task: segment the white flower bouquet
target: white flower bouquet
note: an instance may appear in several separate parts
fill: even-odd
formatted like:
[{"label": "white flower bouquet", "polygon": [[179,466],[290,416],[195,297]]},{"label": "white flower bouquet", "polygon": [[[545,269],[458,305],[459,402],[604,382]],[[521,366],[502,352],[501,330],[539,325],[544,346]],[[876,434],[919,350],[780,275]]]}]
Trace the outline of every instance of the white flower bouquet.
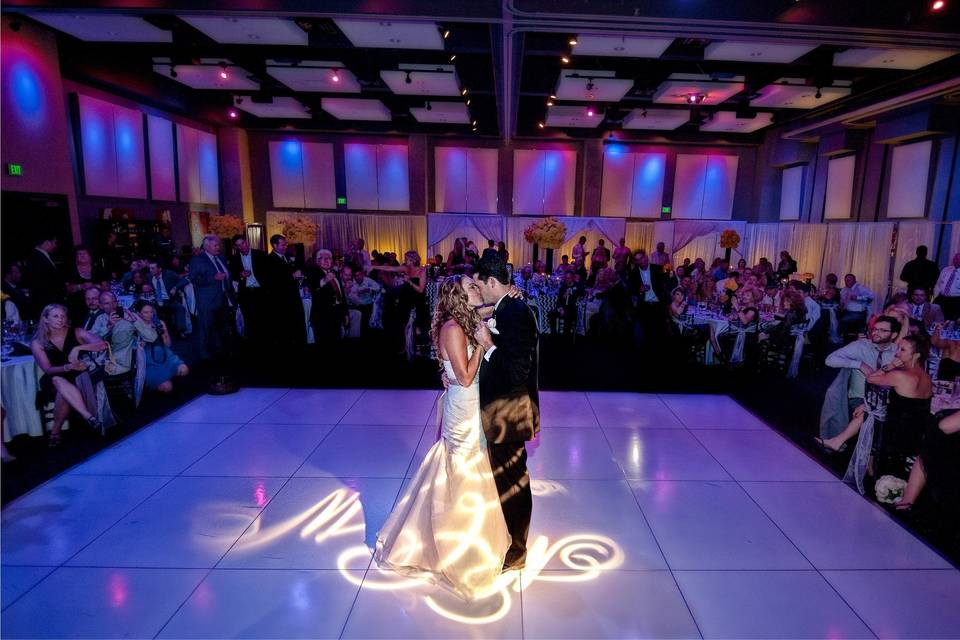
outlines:
[{"label": "white flower bouquet", "polygon": [[280,220],[280,224],[283,234],[291,244],[296,244],[301,243],[308,246],[314,244],[317,240],[317,225],[312,218],[300,215],[283,216]]},{"label": "white flower bouquet", "polygon": [[900,501],[903,495],[906,485],[906,481],[891,475],[884,475],[878,479],[875,485],[875,491],[878,502],[888,504],[894,504]]},{"label": "white flower bouquet", "polygon": [[238,216],[227,214],[222,215],[211,215],[208,223],[209,232],[216,235],[221,238],[230,238],[236,235],[245,233],[245,227],[242,219]]},{"label": "white flower bouquet", "polygon": [[566,233],[566,227],[564,223],[551,216],[532,222],[524,231],[524,236],[526,241],[532,244],[536,244],[543,248],[550,249],[555,249],[560,248],[565,239]]}]

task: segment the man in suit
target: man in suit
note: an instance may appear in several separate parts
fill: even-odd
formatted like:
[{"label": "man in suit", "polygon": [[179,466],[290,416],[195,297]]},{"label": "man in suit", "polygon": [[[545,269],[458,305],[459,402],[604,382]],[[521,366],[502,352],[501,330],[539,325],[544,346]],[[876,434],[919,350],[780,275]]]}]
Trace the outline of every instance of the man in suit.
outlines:
[{"label": "man in suit", "polygon": [[578,301],[584,294],[584,286],[578,282],[575,273],[571,270],[563,271],[563,281],[559,289],[555,308],[551,313],[552,331],[554,335],[558,334],[558,326],[560,318],[564,320],[563,334],[567,336],[574,335],[577,329],[578,315]]},{"label": "man in suit", "polygon": [[333,255],[329,250],[321,249],[316,252],[316,267],[311,276],[312,303],[310,317],[310,322],[313,329],[315,342],[320,345],[330,347],[342,338],[342,330],[348,319],[348,310],[344,285],[336,271],[333,270]]},{"label": "man in suit", "polygon": [[937,265],[934,261],[927,259],[928,249],[925,245],[921,245],[916,248],[916,257],[912,260],[908,261],[903,267],[900,274],[900,280],[907,284],[907,290],[912,292],[917,288],[921,288],[929,293],[936,283],[939,275],[939,270]]},{"label": "man in suit", "polygon": [[261,284],[265,286],[271,313],[264,323],[270,334],[270,340],[282,348],[300,348],[306,345],[307,339],[305,318],[299,280],[303,278],[302,272],[294,266],[287,255],[288,241],[282,234],[276,234],[269,238],[272,250],[265,261],[265,268]]},{"label": "man in suit", "polygon": [[525,442],[537,436],[540,426],[538,382],[538,329],[534,315],[523,301],[508,296],[511,286],[507,265],[497,256],[479,261],[476,277],[485,303],[494,306],[490,332],[483,326],[477,333],[477,340],[486,351],[479,372],[481,419],[488,446],[488,451],[507,527],[512,539],[505,561],[504,570],[523,568],[527,552],[526,543],[532,511],[532,494],[526,464]]},{"label": "man in suit", "polygon": [[187,285],[187,280],[171,270],[163,268],[161,264],[156,261],[151,261],[148,265],[149,281],[153,290],[158,311],[164,319],[172,323],[177,333],[182,336],[188,331],[186,307],[181,300],[180,293],[183,287]]},{"label": "man in suit", "polygon": [[228,269],[221,256],[221,241],[216,235],[208,235],[203,238],[201,251],[190,259],[189,266],[189,279],[194,286],[196,301],[197,329],[199,332],[203,359],[221,353],[226,349],[229,332],[229,312],[230,308],[229,275]]},{"label": "man in suit", "polygon": [[498,255],[498,251],[494,240],[489,239],[487,248],[483,252],[481,258],[486,258]]},{"label": "man in suit", "polygon": [[936,304],[928,302],[926,288],[921,286],[917,286],[911,290],[910,304],[911,316],[913,320],[921,322],[927,331],[931,331],[932,327],[938,322],[943,322],[945,319],[944,314],[940,306]]},{"label": "man in suit", "polygon": [[81,317],[75,319],[75,325],[80,327],[87,331],[93,331],[100,317],[105,315],[100,306],[99,298],[102,292],[96,287],[91,287],[84,292],[84,301],[86,313]]},{"label": "man in suit", "polygon": [[54,303],[63,304],[66,297],[66,287],[64,279],[52,256],[57,251],[58,241],[56,234],[50,231],[41,233],[39,240],[30,256],[28,257],[24,268],[25,288],[29,290],[32,303],[32,316],[37,317],[46,305]]},{"label": "man in suit", "polygon": [[630,292],[637,300],[636,314],[637,318],[637,340],[642,343],[657,344],[657,339],[663,335],[665,327],[665,315],[666,303],[670,298],[670,293],[666,289],[664,274],[661,265],[651,264],[647,254],[638,252],[634,257],[634,268],[628,279],[628,288]]},{"label": "man in suit", "polygon": [[30,300],[27,294],[21,286],[22,274],[19,262],[10,262],[4,269],[2,284],[2,292],[7,295],[17,308],[19,313],[23,317],[31,317]]},{"label": "man in suit", "polygon": [[246,236],[238,234],[232,238],[234,252],[229,261],[231,280],[236,286],[238,302],[243,318],[245,337],[253,343],[262,343],[267,337],[265,322],[265,316],[268,306],[263,279],[269,268],[267,264],[268,257],[265,251],[251,249]]}]

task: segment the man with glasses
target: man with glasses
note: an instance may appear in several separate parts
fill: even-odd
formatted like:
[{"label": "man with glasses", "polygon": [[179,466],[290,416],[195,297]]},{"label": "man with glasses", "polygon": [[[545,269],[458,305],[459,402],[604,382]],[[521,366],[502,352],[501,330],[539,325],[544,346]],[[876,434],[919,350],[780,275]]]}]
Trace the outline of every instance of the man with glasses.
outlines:
[{"label": "man with glasses", "polygon": [[839,433],[848,423],[854,409],[864,403],[866,392],[866,380],[860,365],[865,364],[872,370],[879,369],[892,361],[897,349],[894,339],[901,329],[901,323],[896,318],[888,316],[879,316],[869,331],[869,336],[850,343],[828,355],[825,362],[827,366],[840,369],[840,373],[828,389],[821,415],[820,427],[821,437],[829,438]]}]

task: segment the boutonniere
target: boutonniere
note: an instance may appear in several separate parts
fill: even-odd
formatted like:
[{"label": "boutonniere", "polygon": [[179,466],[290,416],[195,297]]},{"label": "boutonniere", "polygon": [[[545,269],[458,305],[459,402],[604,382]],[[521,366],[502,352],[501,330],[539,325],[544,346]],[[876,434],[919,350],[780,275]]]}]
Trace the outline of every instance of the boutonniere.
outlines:
[{"label": "boutonniere", "polygon": [[499,331],[496,328],[496,319],[491,316],[486,322],[488,328],[491,334],[499,335]]}]

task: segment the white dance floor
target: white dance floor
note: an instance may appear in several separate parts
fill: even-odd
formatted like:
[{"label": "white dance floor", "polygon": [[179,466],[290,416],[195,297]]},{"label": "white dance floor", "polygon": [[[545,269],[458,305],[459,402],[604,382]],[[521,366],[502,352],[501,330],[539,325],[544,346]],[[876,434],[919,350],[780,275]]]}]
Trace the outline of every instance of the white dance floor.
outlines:
[{"label": "white dance floor", "polygon": [[508,576],[497,595],[467,606],[433,587],[405,581],[371,567],[370,545],[404,485],[435,438],[435,391],[247,389],[228,397],[202,397],[10,504],[2,513],[2,632],[5,637],[111,637],[546,638],[648,637],[661,638],[915,638],[960,637],[960,572],[796,447],[726,396],[542,392],[543,433],[528,446],[535,498],[526,571]]}]

